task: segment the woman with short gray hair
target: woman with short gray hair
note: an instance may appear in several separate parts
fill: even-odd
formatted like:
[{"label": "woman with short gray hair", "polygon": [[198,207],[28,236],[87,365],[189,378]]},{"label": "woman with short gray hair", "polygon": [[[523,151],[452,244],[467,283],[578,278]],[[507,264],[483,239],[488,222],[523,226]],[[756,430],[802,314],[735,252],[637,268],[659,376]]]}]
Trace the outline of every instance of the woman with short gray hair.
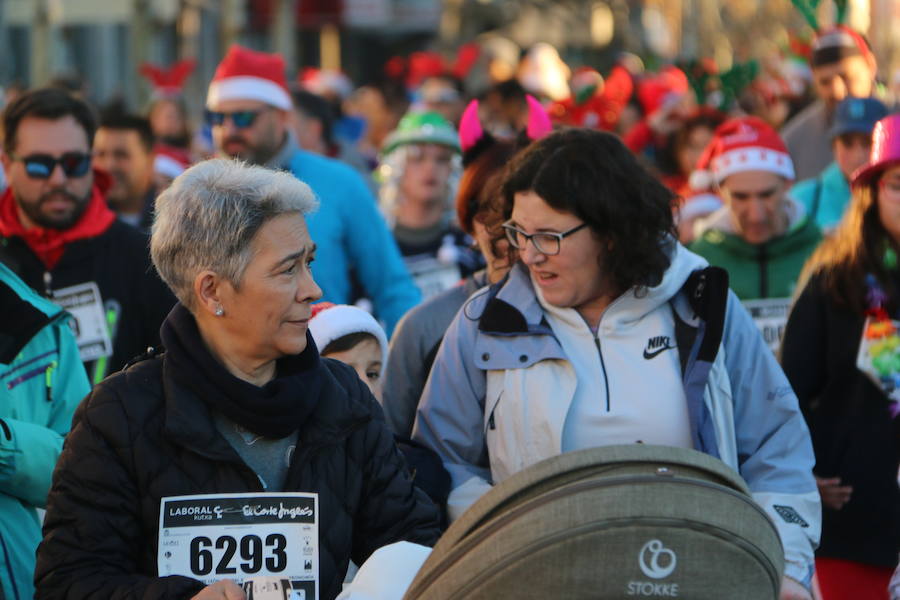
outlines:
[{"label": "woman with short gray hair", "polygon": [[224,159],[213,159],[199,164],[186,172],[156,199],[151,250],[153,261],[161,276],[185,306],[193,307],[192,286],[194,275],[207,268],[220,274],[234,284],[238,284],[250,259],[249,242],[266,221],[281,214],[293,212],[305,215],[315,210],[318,204],[310,187],[290,174]]},{"label": "woman with short gray hair", "polygon": [[[38,598],[76,598],[126,596],[181,598],[244,598],[235,581],[258,574],[278,575],[309,597],[334,598],[339,592],[350,558],[360,565],[376,548],[403,540],[430,545],[438,538],[438,512],[423,493],[414,487],[373,397],[351,368],[320,356],[307,330],[311,304],[322,295],[308,268],[316,253],[304,217],[317,206],[309,187],[288,174],[220,159],[203,162],[186,171],[158,198],[150,248],[154,264],[179,300],[160,330],[166,353],[153,353],[97,386],[81,405],[54,475],[36,573]],[[277,531],[288,523],[258,524],[244,512],[237,529],[213,528],[201,534],[196,526],[212,524],[203,520],[179,529],[166,520],[165,507],[204,505],[229,506],[278,504],[293,492],[317,494],[318,539],[287,539]]]}]

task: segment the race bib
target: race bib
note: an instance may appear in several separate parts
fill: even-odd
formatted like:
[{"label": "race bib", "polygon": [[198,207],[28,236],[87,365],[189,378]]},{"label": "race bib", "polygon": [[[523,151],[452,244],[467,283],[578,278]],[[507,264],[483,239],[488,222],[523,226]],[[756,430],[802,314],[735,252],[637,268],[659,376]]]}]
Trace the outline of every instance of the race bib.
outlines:
[{"label": "race bib", "polygon": [[760,332],[765,342],[774,354],[778,352],[784,333],[791,304],[791,298],[777,298],[773,299],[764,299],[741,301],[749,313]]},{"label": "race bib", "polygon": [[433,258],[408,261],[407,266],[416,285],[420,290],[424,300],[440,293],[458,284],[461,278],[460,268],[455,264],[444,264]]},{"label": "race bib", "polygon": [[73,319],[70,323],[74,331],[82,362],[88,362],[104,357],[109,357],[112,353],[112,342],[108,327],[102,299],[97,284],[93,281],[59,289],[54,291],[51,300],[72,315]]},{"label": "race bib", "polygon": [[319,587],[318,516],[318,495],[307,493],[247,493],[180,496],[163,498],[160,507],[158,558],[158,572],[160,576],[181,575],[197,579],[208,585],[222,579],[233,579],[240,585],[247,580],[269,576],[290,582],[291,599],[317,600]]},{"label": "race bib", "polygon": [[883,391],[890,401],[889,409],[892,417],[896,417],[900,412],[900,335],[898,329],[900,322],[887,319],[878,319],[868,315],[864,324],[857,359],[857,367],[864,373]]}]

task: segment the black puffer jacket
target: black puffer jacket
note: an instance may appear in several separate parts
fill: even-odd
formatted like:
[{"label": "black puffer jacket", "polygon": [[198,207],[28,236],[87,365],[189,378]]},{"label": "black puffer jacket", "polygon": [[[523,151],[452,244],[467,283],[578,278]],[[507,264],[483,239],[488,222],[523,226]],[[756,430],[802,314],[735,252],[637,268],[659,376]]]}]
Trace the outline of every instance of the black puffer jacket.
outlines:
[{"label": "black puffer jacket", "polygon": [[[204,402],[174,380],[165,355],[138,363],[99,384],[78,409],[53,478],[35,576],[38,598],[189,598],[204,586],[187,577],[157,577],[158,518],[161,498],[175,495],[234,492],[263,492],[257,477],[216,429]],[[439,538],[437,509],[413,483],[376,402],[351,367],[323,358],[321,400],[298,434],[300,440],[284,485],[286,491],[318,492],[320,510],[320,598],[333,599],[339,592],[350,558],[360,564],[378,547],[401,540],[431,545]]]}]

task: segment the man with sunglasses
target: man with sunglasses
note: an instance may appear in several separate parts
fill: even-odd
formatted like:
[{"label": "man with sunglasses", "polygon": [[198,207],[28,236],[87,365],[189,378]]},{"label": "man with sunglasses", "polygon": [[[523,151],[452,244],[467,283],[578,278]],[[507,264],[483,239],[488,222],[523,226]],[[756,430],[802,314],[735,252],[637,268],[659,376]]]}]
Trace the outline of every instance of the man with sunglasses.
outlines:
[{"label": "man with sunglasses", "polygon": [[211,127],[214,145],[219,154],[292,173],[311,187],[321,201],[318,211],[310,215],[308,221],[311,236],[318,246],[316,261],[312,267],[314,278],[323,291],[324,299],[338,304],[353,301],[351,271],[362,285],[365,296],[372,299],[377,317],[384,321],[389,333],[404,313],[420,301],[420,294],[409,275],[394,241],[365,182],[350,166],[301,149],[290,130],[292,102],[285,75],[284,61],[280,55],[258,52],[234,45],[217,68],[207,95],[207,120]]},{"label": "man with sunglasses", "polygon": [[69,311],[74,317],[80,355],[92,384],[120,368],[129,360],[158,343],[158,329],[175,300],[150,265],[147,236],[116,218],[104,199],[112,182],[103,172],[93,171],[91,150],[96,126],[89,106],[62,90],[46,88],[28,92],[6,107],[2,117],[3,141],[2,164],[10,185],[0,199],[0,259],[31,287]]}]

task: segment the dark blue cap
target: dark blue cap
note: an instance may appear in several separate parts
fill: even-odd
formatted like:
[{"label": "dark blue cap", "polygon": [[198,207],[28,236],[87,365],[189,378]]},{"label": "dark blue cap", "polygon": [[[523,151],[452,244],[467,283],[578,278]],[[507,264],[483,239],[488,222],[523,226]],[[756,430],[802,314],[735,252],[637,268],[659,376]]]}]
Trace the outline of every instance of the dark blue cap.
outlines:
[{"label": "dark blue cap", "polygon": [[836,108],[833,122],[829,132],[830,139],[846,133],[854,133],[871,134],[876,122],[888,115],[888,109],[883,103],[874,98],[864,98],[848,97],[839,103]]}]

